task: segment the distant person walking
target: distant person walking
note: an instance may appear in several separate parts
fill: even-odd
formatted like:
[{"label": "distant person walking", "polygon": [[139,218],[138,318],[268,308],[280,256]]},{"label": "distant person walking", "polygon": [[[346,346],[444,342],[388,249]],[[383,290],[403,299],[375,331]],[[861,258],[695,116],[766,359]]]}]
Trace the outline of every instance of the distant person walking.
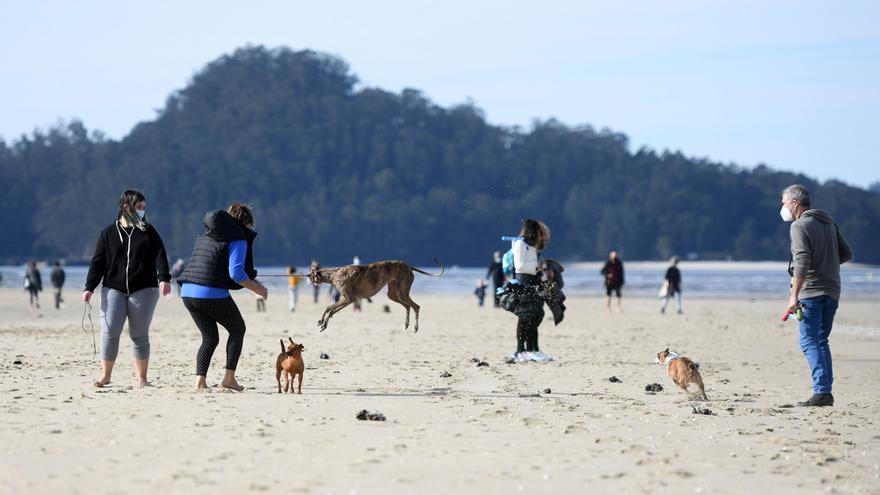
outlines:
[{"label": "distant person walking", "polygon": [[171,268],[170,272],[172,279],[172,287],[177,293],[179,295],[180,286],[177,284],[177,280],[183,272],[186,264],[184,260],[179,257],[175,262]]},{"label": "distant person walking", "polygon": [[39,294],[42,290],[42,281],[40,272],[35,261],[32,260],[27,263],[24,278],[24,287],[29,295],[29,306],[33,309],[40,309],[39,298]]},{"label": "distant person walking", "polygon": [[298,300],[298,287],[302,278],[296,275],[296,268],[292,266],[287,266],[288,280],[289,304],[289,311],[294,313]]},{"label": "distant person walking", "polygon": [[[315,284],[313,286],[313,303],[317,304],[319,301],[320,286]],[[321,266],[317,259],[312,259],[310,266],[310,272],[315,272],[321,268]]]},{"label": "distant person walking", "polygon": [[670,298],[675,298],[678,314],[682,314],[681,284],[682,280],[678,264],[680,260],[678,256],[671,257],[671,264],[666,271],[664,279],[665,295],[662,299],[661,308],[661,313],[665,313],[668,303]]},{"label": "distant person walking", "polygon": [[241,392],[244,388],[236,381],[235,373],[242,350],[246,326],[240,312],[229,291],[246,288],[262,299],[268,298],[268,289],[254,279],[258,276],[253,263],[253,243],[257,234],[252,229],[255,223],[251,208],[246,204],[234,202],[225,210],[208,211],[202,220],[207,231],[196,238],[191,258],[179,279],[182,300],[203,337],[196,358],[196,389],[207,389],[206,377],[214,351],[219,343],[218,324],[223,326],[229,334],[226,347],[226,370],[221,386]]},{"label": "distant person walking", "polygon": [[609,258],[606,262],[600,273],[604,276],[606,292],[606,307],[609,313],[611,312],[611,298],[612,292],[616,294],[617,300],[617,312],[622,313],[621,292],[625,282],[624,267],[623,263],[619,258],[615,249],[609,252]]},{"label": "distant person walking", "polygon": [[803,185],[791,185],[782,192],[782,207],[780,213],[784,222],[793,222],[790,228],[791,258],[789,272],[791,279],[790,295],[787,310],[794,313],[800,306],[804,317],[800,324],[800,347],[811,367],[813,395],[806,401],[797,404],[801,406],[832,406],[835,400],[832,394],[833,374],[829,338],[841,291],[840,264],[853,260],[853,252],[829,214],[822,210],[812,209],[809,191]]},{"label": "distant person walking", "polygon": [[93,384],[97,387],[102,387],[110,383],[123,327],[127,319],[134,358],[134,365],[139,386],[148,386],[147,375],[150,353],[149,327],[158,301],[160,290],[163,296],[170,292],[170,276],[164,244],[159,234],[152,225],[147,222],[145,197],[140,191],[127,190],[119,197],[117,220],[99,234],[86,279],[82,300],[89,302],[96,287],[101,283],[101,358],[102,376]]},{"label": "distant person walking", "polygon": [[550,229],[542,222],[532,219],[526,219],[523,223],[519,233],[520,239],[513,241],[512,247],[514,263],[515,278],[521,286],[520,304],[514,312],[518,317],[516,333],[517,341],[516,351],[511,358],[516,361],[546,361],[550,358],[540,352],[539,343],[539,327],[544,317],[545,313],[543,309],[544,301],[536,290],[541,285],[543,264],[540,253],[546,248],[550,238]]},{"label": "distant person walking", "polygon": [[[353,312],[362,312],[362,306],[361,299],[355,299],[353,305]],[[352,265],[355,266],[359,266],[361,263],[359,256],[355,255],[353,258]]]},{"label": "distant person walking", "polygon": [[66,277],[65,272],[61,266],[61,261],[55,260],[54,267],[50,275],[50,278],[53,289],[55,304],[55,310],[60,309],[60,305],[63,303],[62,290]]},{"label": "distant person walking", "polygon": [[491,279],[493,283],[493,291],[494,307],[500,307],[500,297],[497,290],[504,285],[504,279],[503,266],[500,252],[496,250],[493,254],[493,260],[490,264],[487,271],[486,278]]},{"label": "distant person walking", "polygon": [[486,281],[481,278],[477,279],[476,286],[474,293],[478,300],[478,304],[481,309],[484,305],[484,302],[486,294],[487,286]]}]

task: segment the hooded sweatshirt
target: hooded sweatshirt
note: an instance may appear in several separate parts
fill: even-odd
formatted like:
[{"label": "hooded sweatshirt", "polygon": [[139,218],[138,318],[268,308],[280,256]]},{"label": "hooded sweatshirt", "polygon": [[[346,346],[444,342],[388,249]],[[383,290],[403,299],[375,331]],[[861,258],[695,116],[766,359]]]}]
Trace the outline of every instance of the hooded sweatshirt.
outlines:
[{"label": "hooded sweatshirt", "polygon": [[811,209],[804,212],[790,227],[791,248],[793,277],[804,278],[804,283],[798,295],[799,299],[804,299],[826,295],[839,300],[841,287],[840,280],[840,264],[853,260],[853,252],[841,234],[829,214],[822,210]]}]

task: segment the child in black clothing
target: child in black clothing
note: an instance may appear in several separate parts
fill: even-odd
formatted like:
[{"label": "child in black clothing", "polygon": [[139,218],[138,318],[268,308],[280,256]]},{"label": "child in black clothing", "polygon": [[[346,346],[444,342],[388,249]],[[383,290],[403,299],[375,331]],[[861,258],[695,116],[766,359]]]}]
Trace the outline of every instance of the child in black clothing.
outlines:
[{"label": "child in black clothing", "polygon": [[478,300],[479,307],[483,307],[486,293],[487,287],[486,283],[484,279],[478,279],[476,288],[474,292]]}]

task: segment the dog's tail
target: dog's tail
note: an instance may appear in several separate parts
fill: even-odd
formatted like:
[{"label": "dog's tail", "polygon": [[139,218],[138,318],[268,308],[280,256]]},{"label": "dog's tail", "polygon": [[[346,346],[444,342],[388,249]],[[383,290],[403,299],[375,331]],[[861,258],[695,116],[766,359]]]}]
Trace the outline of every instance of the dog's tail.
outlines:
[{"label": "dog's tail", "polygon": [[282,353],[286,352],[286,349],[284,344],[283,339],[279,339],[279,340],[281,347],[281,351]]},{"label": "dog's tail", "polygon": [[440,273],[434,274],[427,272],[415,267],[411,267],[413,271],[430,276],[438,277],[443,275],[445,271],[445,267],[441,263],[435,256],[433,260],[440,268]]}]

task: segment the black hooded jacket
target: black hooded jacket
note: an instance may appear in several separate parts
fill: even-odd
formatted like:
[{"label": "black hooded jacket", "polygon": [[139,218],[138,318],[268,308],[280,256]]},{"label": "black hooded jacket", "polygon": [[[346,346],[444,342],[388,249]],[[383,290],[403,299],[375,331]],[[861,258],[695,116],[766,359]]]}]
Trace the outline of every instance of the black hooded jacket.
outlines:
[{"label": "black hooded jacket", "polygon": [[244,240],[248,243],[244,269],[248,276],[253,280],[257,275],[253,261],[253,242],[257,234],[252,230],[243,226],[224,210],[208,211],[203,218],[203,222],[206,228],[206,232],[197,237],[190,259],[183,272],[177,279],[178,284],[191,283],[209,287],[237,290],[243,288],[229,277],[229,242]]},{"label": "black hooded jacket", "polygon": [[117,221],[100,232],[90,264],[84,290],[93,292],[100,282],[106,287],[128,294],[145,288],[158,287],[158,281],[169,282],[171,278],[164,245],[158,232],[148,223],[145,232],[133,227],[123,228]]}]

